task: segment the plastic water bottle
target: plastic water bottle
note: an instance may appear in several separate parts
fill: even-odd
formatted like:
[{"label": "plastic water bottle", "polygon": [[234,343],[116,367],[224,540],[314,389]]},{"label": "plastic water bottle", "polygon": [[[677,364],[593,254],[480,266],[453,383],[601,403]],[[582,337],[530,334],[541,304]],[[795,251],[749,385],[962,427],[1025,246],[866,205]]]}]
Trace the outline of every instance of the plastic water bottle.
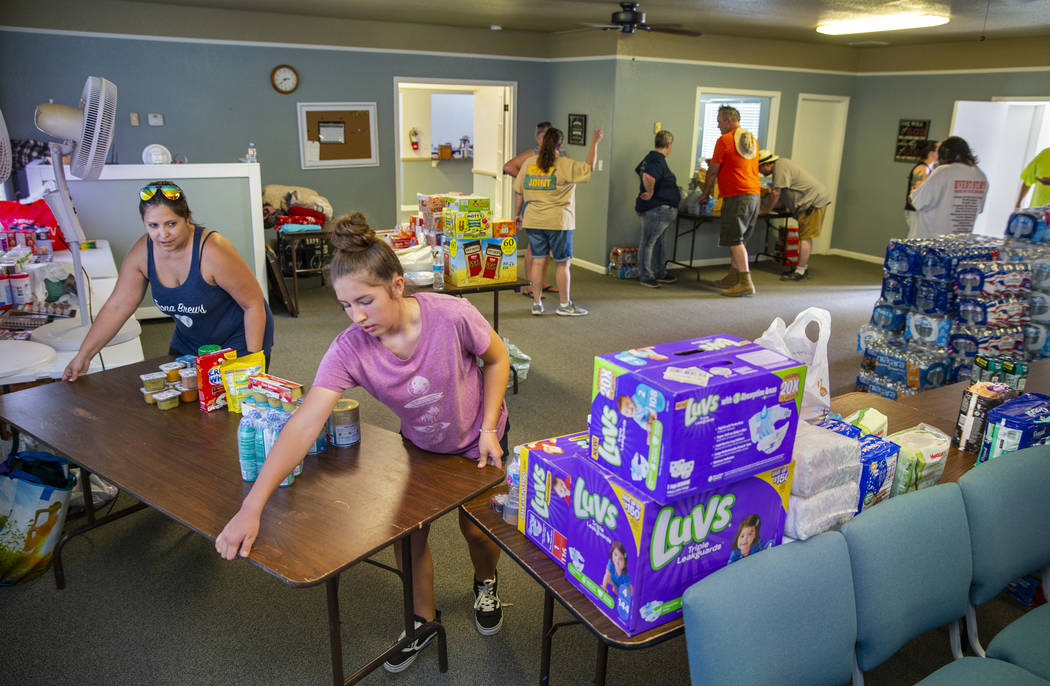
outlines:
[{"label": "plastic water bottle", "polygon": [[503,511],[503,517],[505,522],[513,527],[517,527],[518,520],[519,504],[520,465],[518,456],[516,455],[507,462],[506,469],[506,477],[509,489]]},{"label": "plastic water bottle", "polygon": [[433,263],[433,286],[434,290],[443,290],[444,286],[444,269],[442,248],[439,246],[432,247]]},{"label": "plastic water bottle", "polygon": [[249,142],[248,146],[248,150],[246,154],[246,162],[251,163],[257,163],[257,151],[254,142]]},{"label": "plastic water bottle", "polygon": [[254,421],[247,411],[246,400],[242,405],[242,416],[238,428],[238,451],[242,480],[252,482],[257,479],[259,467],[255,457],[256,437],[256,429]]}]

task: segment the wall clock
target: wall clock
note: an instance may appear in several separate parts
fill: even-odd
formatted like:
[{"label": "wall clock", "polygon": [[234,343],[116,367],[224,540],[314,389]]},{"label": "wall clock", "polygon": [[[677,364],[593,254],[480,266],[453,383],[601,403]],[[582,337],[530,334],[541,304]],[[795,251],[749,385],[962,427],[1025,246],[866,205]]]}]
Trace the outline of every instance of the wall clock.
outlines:
[{"label": "wall clock", "polygon": [[288,65],[278,65],[272,70],[270,78],[271,84],[276,91],[283,94],[288,94],[293,92],[298,88],[299,82],[299,76],[296,70],[292,67]]}]

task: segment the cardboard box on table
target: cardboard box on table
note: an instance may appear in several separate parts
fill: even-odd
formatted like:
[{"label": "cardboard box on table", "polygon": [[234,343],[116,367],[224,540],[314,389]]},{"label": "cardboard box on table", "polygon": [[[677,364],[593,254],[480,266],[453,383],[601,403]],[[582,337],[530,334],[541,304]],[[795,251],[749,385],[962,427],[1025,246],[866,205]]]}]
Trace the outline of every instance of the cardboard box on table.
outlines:
[{"label": "cardboard box on table", "polygon": [[[646,631],[681,615],[681,595],[691,584],[735,560],[781,543],[789,498],[793,463],[733,482],[719,485],[664,506],[593,463],[583,448],[586,432],[542,442],[564,450],[560,454],[541,447],[523,451],[519,529],[566,568],[566,578],[629,635]],[[751,542],[741,544],[747,551],[736,550],[740,529]]]},{"label": "cardboard box on table", "polygon": [[515,281],[517,277],[517,239],[512,237],[497,238],[457,239],[446,234],[443,241],[443,250],[445,265],[445,282],[453,286],[481,285]]},{"label": "cardboard box on table", "polygon": [[727,335],[713,335],[595,357],[590,424],[592,460],[663,504],[791,462],[806,371],[806,365],[742,339]]}]

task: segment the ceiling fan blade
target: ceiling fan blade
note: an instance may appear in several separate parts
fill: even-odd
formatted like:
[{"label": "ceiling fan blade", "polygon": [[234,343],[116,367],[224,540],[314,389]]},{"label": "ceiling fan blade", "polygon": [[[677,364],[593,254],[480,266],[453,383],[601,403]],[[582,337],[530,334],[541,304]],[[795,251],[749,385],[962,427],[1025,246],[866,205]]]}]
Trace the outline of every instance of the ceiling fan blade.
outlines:
[{"label": "ceiling fan blade", "polygon": [[622,28],[620,25],[614,24],[608,24],[586,23],[581,23],[580,25],[595,29],[610,30],[614,29],[618,30]]},{"label": "ceiling fan blade", "polygon": [[702,33],[685,29],[675,28],[669,26],[653,25],[649,25],[649,30],[655,32],[678,35],[693,37],[698,37],[702,35]]}]

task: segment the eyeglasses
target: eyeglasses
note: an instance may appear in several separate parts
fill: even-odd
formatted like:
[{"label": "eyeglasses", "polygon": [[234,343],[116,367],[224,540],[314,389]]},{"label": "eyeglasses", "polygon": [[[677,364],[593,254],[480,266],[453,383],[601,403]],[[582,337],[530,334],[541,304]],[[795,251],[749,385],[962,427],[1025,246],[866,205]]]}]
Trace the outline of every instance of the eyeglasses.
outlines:
[{"label": "eyeglasses", "polygon": [[147,201],[153,198],[158,191],[166,198],[170,200],[179,200],[182,196],[182,191],[179,187],[172,185],[147,185],[140,189],[139,195],[142,201]]}]

